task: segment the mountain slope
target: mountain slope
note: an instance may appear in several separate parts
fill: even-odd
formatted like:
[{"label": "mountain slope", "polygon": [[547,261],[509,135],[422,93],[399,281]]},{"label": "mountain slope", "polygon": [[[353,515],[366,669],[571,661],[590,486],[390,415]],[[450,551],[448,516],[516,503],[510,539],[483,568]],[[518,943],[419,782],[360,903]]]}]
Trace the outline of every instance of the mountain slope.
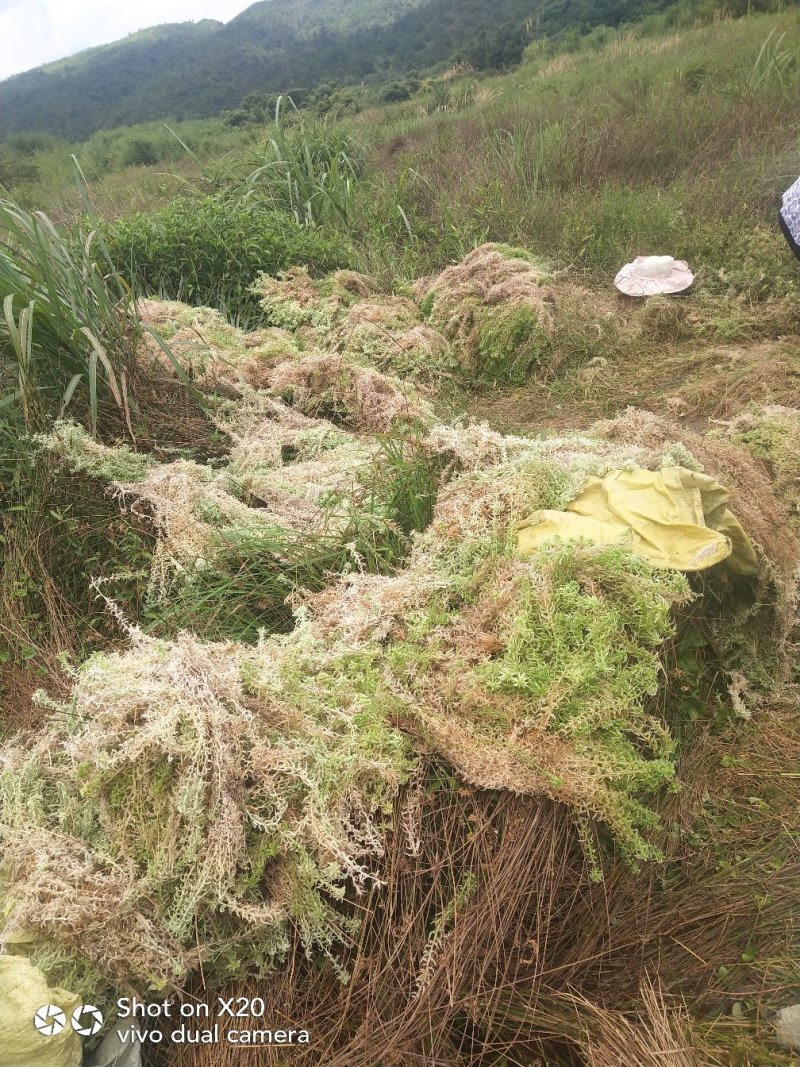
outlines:
[{"label": "mountain slope", "polygon": [[518,58],[532,33],[554,37],[566,30],[584,32],[596,25],[614,25],[675,4],[691,5],[694,0],[259,0],[226,25],[212,20],[161,26],[0,82],[0,139],[19,131],[45,131],[73,140],[83,140],[97,130],[153,120],[203,118],[237,106],[247,93],[264,90],[280,92],[335,81],[349,85],[365,79],[385,80],[414,68],[420,72],[455,58],[468,58],[476,67],[503,67]]},{"label": "mountain slope", "polygon": [[236,106],[247,93],[258,90],[282,91],[332,80],[350,83],[447,61],[482,33],[510,32],[523,48],[525,22],[541,7],[541,0],[295,0],[291,3],[261,0],[225,25],[212,21],[163,26],[14,77],[0,83],[0,138],[19,131],[44,130],[72,140],[84,139],[97,130],[157,119],[203,118]]},{"label": "mountain slope", "polygon": [[[346,45],[354,33],[367,34],[395,19],[427,0],[294,0],[289,4],[260,0],[226,25],[210,20],[157,27],[13,77],[0,83],[0,138],[17,131],[43,130],[72,139],[83,139],[98,129],[155,119],[204,117],[236,104],[247,91],[263,88],[283,89],[291,85],[310,84],[306,73],[310,64],[321,71],[336,69],[359,76],[363,63],[350,64],[343,54],[351,51]],[[315,49],[323,53],[315,63]]]}]

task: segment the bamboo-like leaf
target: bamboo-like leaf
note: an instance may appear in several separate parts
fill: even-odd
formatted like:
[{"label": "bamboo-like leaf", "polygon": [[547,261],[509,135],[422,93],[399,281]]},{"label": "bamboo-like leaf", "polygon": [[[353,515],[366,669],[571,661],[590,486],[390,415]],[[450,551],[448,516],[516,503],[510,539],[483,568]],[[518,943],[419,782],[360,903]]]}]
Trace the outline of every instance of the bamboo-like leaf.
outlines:
[{"label": "bamboo-like leaf", "polygon": [[63,394],[61,406],[60,415],[67,409],[78,385],[83,378],[83,374],[74,374]]}]

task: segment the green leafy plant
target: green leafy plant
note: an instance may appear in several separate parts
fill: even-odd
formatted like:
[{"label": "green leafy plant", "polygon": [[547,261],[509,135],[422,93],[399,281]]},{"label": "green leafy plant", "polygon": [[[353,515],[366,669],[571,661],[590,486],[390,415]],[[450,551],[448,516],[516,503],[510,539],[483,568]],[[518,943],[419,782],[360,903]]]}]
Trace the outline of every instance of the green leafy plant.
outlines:
[{"label": "green leafy plant", "polygon": [[791,75],[796,67],[796,55],[793,50],[784,46],[787,34],[778,32],[777,27],[773,27],[762,44],[749,76],[749,84],[752,89],[761,89],[776,84],[782,88],[786,88],[790,81]]},{"label": "green leafy plant", "polygon": [[104,234],[112,263],[140,295],[160,295],[194,304],[221,308],[232,318],[242,322],[260,318],[257,300],[249,291],[259,272],[276,274],[297,263],[306,263],[314,271],[324,271],[346,264],[347,255],[340,239],[302,225],[255,193],[246,197],[220,193],[199,197],[184,196],[157,213],[134,215],[105,227]]},{"label": "green leafy plant", "polygon": [[43,413],[57,414],[79,399],[89,408],[92,425],[96,430],[99,410],[104,403],[110,403],[129,417],[127,401],[127,379],[138,326],[131,291],[106,265],[104,247],[93,232],[63,233],[44,213],[29,213],[11,201],[0,199],[0,301],[3,311],[0,321],[0,349],[12,356],[0,372],[0,405],[8,418],[18,415],[27,429],[34,429]]}]

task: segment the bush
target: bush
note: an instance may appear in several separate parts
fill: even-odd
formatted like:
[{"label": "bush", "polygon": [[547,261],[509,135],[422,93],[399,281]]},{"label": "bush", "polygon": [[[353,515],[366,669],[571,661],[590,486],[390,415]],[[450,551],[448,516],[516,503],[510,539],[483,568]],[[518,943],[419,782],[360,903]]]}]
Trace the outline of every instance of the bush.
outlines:
[{"label": "bush", "polygon": [[148,166],[156,163],[159,159],[158,151],[152,141],[144,137],[135,137],[126,144],[122,154],[122,166]]},{"label": "bush", "polygon": [[261,316],[256,298],[248,291],[259,273],[276,274],[296,263],[307,263],[312,271],[322,272],[346,265],[347,256],[343,243],[312,228],[298,225],[294,219],[254,199],[233,200],[220,194],[197,199],[185,197],[153,215],[137,214],[108,226],[105,233],[110,256],[117,270],[140,294],[156,294],[198,305],[218,307],[239,321]]}]

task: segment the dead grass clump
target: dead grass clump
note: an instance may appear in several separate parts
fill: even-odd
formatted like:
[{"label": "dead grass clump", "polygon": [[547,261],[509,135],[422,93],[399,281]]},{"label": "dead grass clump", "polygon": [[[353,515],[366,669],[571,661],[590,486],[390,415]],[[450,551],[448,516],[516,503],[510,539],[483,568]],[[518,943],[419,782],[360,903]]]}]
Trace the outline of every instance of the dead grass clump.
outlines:
[{"label": "dead grass clump", "polygon": [[572,68],[577,63],[575,56],[567,53],[563,53],[551,59],[542,66],[537,73],[537,77],[544,79],[559,75]]},{"label": "dead grass clump", "polygon": [[291,268],[277,279],[262,274],[253,287],[270,324],[295,331],[304,326],[326,333],[337,323],[355,300],[372,297],[378,289],[369,277],[349,271],[338,271],[323,280],[313,280],[305,267]]},{"label": "dead grass clump", "polygon": [[194,571],[211,563],[215,533],[220,527],[246,527],[255,533],[259,529],[266,535],[287,528],[287,517],[279,516],[262,509],[252,508],[232,494],[210,468],[185,460],[178,460],[173,463],[160,465],[152,469],[145,481],[137,483],[119,483],[115,489],[122,501],[133,502],[149,517],[158,535],[158,542],[153,556],[151,590],[161,596],[166,596],[173,581],[189,581]]},{"label": "dead grass clump", "polygon": [[686,368],[679,392],[681,399],[695,412],[711,418],[726,419],[736,415],[752,403],[768,405],[793,405],[800,387],[800,363],[795,346],[784,342],[766,342],[754,344],[729,346],[724,348],[715,347],[698,355],[694,362]]},{"label": "dead grass clump", "polygon": [[455,358],[445,337],[431,326],[420,322],[416,305],[404,297],[385,297],[380,302],[374,301],[354,304],[331,338],[332,345],[347,355],[398,375],[429,383],[440,383],[442,379],[450,376],[455,368]]},{"label": "dead grass clump", "polygon": [[[71,471],[86,471],[108,482],[119,499],[156,531],[157,541],[152,557],[150,592],[157,597],[166,597],[174,581],[190,581],[194,572],[211,564],[216,534],[221,527],[249,529],[271,535],[290,526],[291,515],[280,517],[262,508],[250,507],[231,492],[231,485],[222,472],[191,460],[157,463],[151,457],[132,452],[125,446],[112,447],[100,444],[75,425],[60,423],[42,443],[59,455]],[[308,521],[305,513],[300,521]]]},{"label": "dead grass clump", "polygon": [[552,291],[546,287],[547,273],[527,253],[500,245],[484,245],[472,252],[459,264],[447,268],[438,276],[419,280],[413,290],[423,314],[435,328],[461,347],[463,361],[462,374],[467,380],[487,380],[493,382],[523,382],[532,368],[546,361],[553,324],[552,305],[554,298]]},{"label": "dead grass clump", "polygon": [[269,374],[269,388],[286,403],[307,415],[327,419],[335,424],[355,431],[377,433],[384,432],[397,423],[427,422],[431,419],[431,408],[412,388],[391,377],[335,354],[314,354],[280,364]]},{"label": "dead grass clump", "polygon": [[187,306],[175,301],[160,300],[152,299],[142,299],[137,302],[137,308],[141,323],[155,327],[168,325],[175,320],[177,308]]},{"label": "dead grass clump", "polygon": [[631,330],[630,314],[612,295],[595,291],[561,280],[555,288],[554,317],[548,360],[538,376],[548,384],[558,375],[562,376],[573,368],[581,368],[593,363],[594,367],[618,363],[627,367],[635,342],[635,331]]},{"label": "dead grass clump", "polygon": [[385,296],[381,300],[365,301],[354,304],[348,311],[347,315],[339,329],[339,337],[346,345],[348,334],[360,326],[368,325],[394,330],[411,327],[419,321],[416,305],[410,299],[399,296]]},{"label": "dead grass clump", "polygon": [[[287,527],[299,533],[324,530],[330,534],[357,510],[364,494],[362,479],[366,469],[375,456],[375,449],[358,440],[329,448],[322,447],[315,458],[300,459],[272,468],[265,468],[257,447],[250,438],[246,443],[233,450],[227,473],[250,504],[266,508],[271,515],[279,515]],[[313,440],[306,442],[311,452],[315,442],[325,438],[315,434]]]},{"label": "dead grass clump", "polygon": [[[310,419],[265,395],[251,392],[247,403],[231,403],[219,420],[233,440],[226,464],[210,466],[185,459],[161,464],[124,446],[112,447],[97,443],[76,425],[61,423],[42,442],[72,470],[90,473],[108,483],[118,499],[155,532],[156,542],[151,561],[149,596],[164,602],[178,585],[193,585],[206,570],[219,568],[241,539],[263,541],[264,551],[279,551],[281,541],[294,544],[298,537],[333,536],[357,519],[370,492],[365,476],[376,456],[376,447],[323,421]],[[372,515],[372,535],[380,540],[381,532],[396,537],[391,514]]]},{"label": "dead grass clump", "polygon": [[214,419],[231,440],[227,473],[231,480],[247,488],[253,480],[293,463],[316,459],[321,455],[346,445],[363,450],[368,447],[353,435],[324,420],[314,419],[260,391],[245,388],[241,397],[218,406]]},{"label": "dead grass clump", "polygon": [[[292,1062],[339,1067],[374,1067],[378,1048],[382,1065],[423,1067],[432,1063],[481,1062],[483,1057],[517,1054],[536,1031],[533,1019],[510,1017],[503,995],[528,973],[521,963],[547,947],[549,926],[584,873],[573,828],[563,809],[525,798],[456,788],[443,764],[431,763],[415,776],[404,797],[396,800],[383,868],[385,885],[375,886],[363,901],[363,922],[343,958],[351,976],[347,987],[342,987],[331,967],[298,958],[295,968],[281,970],[258,994],[266,998],[266,1012],[276,1026],[306,1024],[312,1033],[312,1045],[292,1049]],[[229,1045],[222,1041],[217,1048],[174,1049],[171,1067],[227,1067],[235,1061]],[[236,1049],[236,1062],[248,1067],[275,1067],[286,1062],[285,1049],[265,1046]],[[533,1009],[540,985],[526,982],[519,993]],[[228,987],[222,996],[256,994],[255,985]]]},{"label": "dead grass clump", "polygon": [[764,407],[753,407],[739,414],[726,428],[726,433],[731,440],[745,447],[755,459],[760,460],[766,464],[771,473],[777,495],[787,506],[793,526],[800,531],[800,409],[774,405],[769,405]]},{"label": "dead grass clump", "polygon": [[275,327],[271,327],[247,333],[233,326],[216,310],[172,302],[148,300],[139,302],[143,323],[152,327],[158,335],[158,340],[146,331],[142,338],[141,353],[150,360],[152,366],[176,378],[174,360],[194,383],[202,389],[213,390],[221,385],[233,389],[241,380],[259,386],[270,366],[299,354],[297,343],[289,331]]},{"label": "dead grass clump", "polygon": [[[65,969],[50,975],[70,988],[70,982],[85,982],[90,974],[103,993],[105,986],[130,988],[130,983],[164,989],[174,988],[198,964],[198,954],[190,944],[183,946],[152,913],[152,895],[128,856],[99,853],[79,835],[63,833],[56,823],[35,825],[10,806],[33,798],[25,790],[33,788],[43,802],[47,786],[44,778],[34,782],[35,773],[30,764],[19,768],[20,779],[8,767],[9,752],[0,755],[0,801],[3,813],[3,859],[0,868],[0,881],[4,889],[3,927],[0,942],[13,942],[16,937],[33,938],[36,952],[50,957],[51,965]],[[38,754],[49,762],[53,753],[38,748]],[[63,785],[57,776],[50,787]],[[38,735],[53,740],[46,730]]]},{"label": "dead grass clump", "polygon": [[370,277],[353,271],[343,270],[337,270],[330,277],[330,283],[333,287],[363,299],[373,296],[377,291],[376,283]]},{"label": "dead grass clump", "polygon": [[570,1036],[579,1049],[586,1067],[627,1067],[634,1064],[638,1067],[701,1067],[701,1060],[692,1045],[691,1029],[688,1014],[682,1004],[669,1004],[661,991],[645,979],[642,984],[637,1013],[608,1009],[585,996],[566,994],[554,996],[550,1002],[546,999],[539,1017],[541,1026],[546,1024],[548,1007],[551,1003],[555,1032]]},{"label": "dead grass clump", "polygon": [[653,297],[645,301],[635,316],[635,323],[641,338],[646,341],[666,342],[686,339],[692,335],[692,326],[687,306],[680,298],[668,297]]},{"label": "dead grass clump", "polygon": [[330,326],[340,309],[340,302],[332,298],[325,302],[321,302],[319,285],[310,275],[307,269],[299,267],[288,270],[279,279],[263,274],[254,285],[254,293],[261,298],[261,305],[267,316],[270,324],[292,330],[303,324]]}]

